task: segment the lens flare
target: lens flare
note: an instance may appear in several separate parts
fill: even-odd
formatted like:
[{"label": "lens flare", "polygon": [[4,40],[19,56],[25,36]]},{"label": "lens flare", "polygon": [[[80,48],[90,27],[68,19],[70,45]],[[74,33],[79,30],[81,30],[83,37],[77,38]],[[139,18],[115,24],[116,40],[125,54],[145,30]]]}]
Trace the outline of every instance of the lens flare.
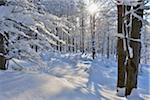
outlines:
[{"label": "lens flare", "polygon": [[95,3],[91,3],[91,5],[90,3],[88,7],[87,5],[87,10],[91,15],[95,14],[98,10],[98,5]]}]

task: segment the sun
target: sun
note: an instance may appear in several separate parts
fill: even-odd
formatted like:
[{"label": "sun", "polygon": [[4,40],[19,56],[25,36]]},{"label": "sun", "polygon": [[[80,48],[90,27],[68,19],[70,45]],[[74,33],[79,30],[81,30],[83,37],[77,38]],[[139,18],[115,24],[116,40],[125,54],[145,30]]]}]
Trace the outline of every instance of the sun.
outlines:
[{"label": "sun", "polygon": [[92,15],[94,15],[97,11],[98,13],[98,5],[95,3],[90,3],[87,7],[87,11]]}]

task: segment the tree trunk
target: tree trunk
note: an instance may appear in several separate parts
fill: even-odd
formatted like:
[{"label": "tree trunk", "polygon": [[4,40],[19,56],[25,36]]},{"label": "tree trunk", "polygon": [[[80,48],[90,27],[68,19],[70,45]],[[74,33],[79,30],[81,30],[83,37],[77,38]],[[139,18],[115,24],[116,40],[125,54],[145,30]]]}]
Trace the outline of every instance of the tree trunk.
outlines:
[{"label": "tree trunk", "polygon": [[[126,97],[128,94],[129,96],[133,88],[137,88],[137,83],[138,69],[140,61],[141,44],[140,42],[130,41],[130,46],[133,50],[133,58],[129,59],[128,58],[127,69],[126,67],[127,71],[127,76],[126,91]],[[132,27],[131,38],[136,39],[140,39],[141,35],[141,34],[142,22],[141,20],[133,16],[132,23]],[[134,10],[138,9],[136,12],[136,14],[140,16],[142,19],[143,15],[143,9],[139,9],[140,6],[141,5],[137,5],[137,6],[133,8]],[[141,1],[142,3],[142,0]]]},{"label": "tree trunk", "polygon": [[[2,34],[0,33],[0,68],[2,70],[6,70],[6,58],[2,55],[1,54],[4,54],[5,53],[4,42],[4,38]],[[0,6],[3,5],[5,5],[6,0],[0,0]]]},{"label": "tree trunk", "polygon": [[[117,87],[120,88],[124,88],[125,86],[125,53],[123,43],[123,39],[119,38],[118,37],[117,46],[118,62],[118,72]],[[117,6],[118,10],[118,34],[123,34],[122,29],[123,18],[123,14],[124,8],[123,10],[123,5],[119,5]]]},{"label": "tree trunk", "polygon": [[110,49],[110,44],[109,46],[110,42],[110,38],[108,34],[107,39],[107,59],[111,58],[110,57],[110,51],[109,53]]},{"label": "tree trunk", "polygon": [[[2,55],[0,55],[0,69],[2,70],[6,70],[6,60],[4,56]],[[3,54],[5,53],[4,44],[4,36],[3,38],[2,34],[0,34],[0,53]]]},{"label": "tree trunk", "polygon": [[[59,43],[60,42],[56,41],[57,46],[56,44],[56,49],[58,52],[59,48]],[[56,26],[56,36],[59,37],[58,28]]]},{"label": "tree trunk", "polygon": [[91,17],[90,21],[91,19],[91,28],[92,42],[92,57],[94,60],[96,55],[95,44],[95,25],[96,27],[95,23],[96,25],[95,15],[96,14],[92,15],[91,15],[90,19]]},{"label": "tree trunk", "polygon": [[81,51],[83,54],[85,50],[84,41],[85,43],[84,36],[85,38],[84,34],[85,36],[84,31],[85,33],[84,27],[85,29],[84,22],[84,15],[82,13],[81,24],[81,38],[80,43],[81,41],[80,46]]},{"label": "tree trunk", "polygon": [[73,36],[72,39],[72,46],[73,44],[72,48],[73,54],[75,50],[75,41]]}]

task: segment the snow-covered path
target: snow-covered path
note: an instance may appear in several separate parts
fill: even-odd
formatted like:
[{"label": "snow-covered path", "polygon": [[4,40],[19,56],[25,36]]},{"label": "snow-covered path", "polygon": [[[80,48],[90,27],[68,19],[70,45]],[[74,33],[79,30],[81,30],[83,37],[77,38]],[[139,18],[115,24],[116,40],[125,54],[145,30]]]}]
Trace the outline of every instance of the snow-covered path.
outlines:
[{"label": "snow-covered path", "polygon": [[89,76],[87,72],[89,67],[90,66],[79,61],[78,63],[70,62],[69,60],[69,64],[65,59],[64,62],[61,58],[61,61],[57,59],[53,60],[50,62],[46,63],[52,67],[48,68],[46,72],[37,72],[31,71],[33,65],[35,64],[30,64],[23,61],[16,61],[19,63],[27,67],[28,68],[23,70],[25,71],[15,71],[11,70],[5,71],[0,71],[0,100],[100,100],[95,95],[89,92],[86,86],[87,86],[88,78]]},{"label": "snow-covered path", "polygon": [[50,67],[46,69],[38,72],[30,71],[34,65],[27,63],[18,61],[20,64],[29,66],[32,67],[28,69],[28,68],[23,71],[13,71],[15,70],[0,71],[0,100],[133,100],[133,96],[137,100],[148,100],[150,97],[149,84],[150,83],[145,80],[147,80],[149,75],[150,75],[150,71],[148,70],[150,67],[143,67],[142,70],[143,71],[139,76],[139,85],[138,92],[135,92],[130,98],[118,97],[116,94],[116,82],[117,70],[116,63],[112,60],[100,59],[100,58],[93,61],[83,58],[70,57],[69,59],[63,58],[58,58],[52,59],[48,62],[46,64]]},{"label": "snow-covered path", "polygon": [[53,76],[45,74],[38,74],[19,72],[11,71],[8,71],[4,72],[0,72],[0,77],[1,75],[0,82],[0,100],[87,100],[87,98],[90,100],[99,100],[95,98],[94,95],[90,94],[87,90],[83,88],[79,88],[65,79],[64,78],[60,78]]}]

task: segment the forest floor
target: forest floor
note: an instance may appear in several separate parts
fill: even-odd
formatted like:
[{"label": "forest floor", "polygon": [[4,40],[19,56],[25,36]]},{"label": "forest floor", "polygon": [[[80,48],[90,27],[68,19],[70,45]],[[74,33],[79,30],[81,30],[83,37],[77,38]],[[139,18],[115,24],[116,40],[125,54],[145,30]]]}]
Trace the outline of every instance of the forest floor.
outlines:
[{"label": "forest floor", "polygon": [[109,59],[98,57],[94,60],[91,60],[91,58],[85,55],[64,55],[48,54],[49,56],[47,56],[47,54],[43,55],[43,62],[40,66],[35,63],[27,61],[23,61],[14,59],[19,65],[23,66],[23,68],[20,72],[18,65],[17,65],[11,61],[9,65],[9,70],[5,71],[0,71],[0,100],[150,100],[150,84],[149,80],[150,74],[150,66],[148,65],[141,65],[140,72],[139,70],[138,85],[138,89],[133,92],[130,97],[124,98],[126,97],[121,97],[117,96],[116,91],[117,69],[117,65],[115,59],[111,58]]}]

